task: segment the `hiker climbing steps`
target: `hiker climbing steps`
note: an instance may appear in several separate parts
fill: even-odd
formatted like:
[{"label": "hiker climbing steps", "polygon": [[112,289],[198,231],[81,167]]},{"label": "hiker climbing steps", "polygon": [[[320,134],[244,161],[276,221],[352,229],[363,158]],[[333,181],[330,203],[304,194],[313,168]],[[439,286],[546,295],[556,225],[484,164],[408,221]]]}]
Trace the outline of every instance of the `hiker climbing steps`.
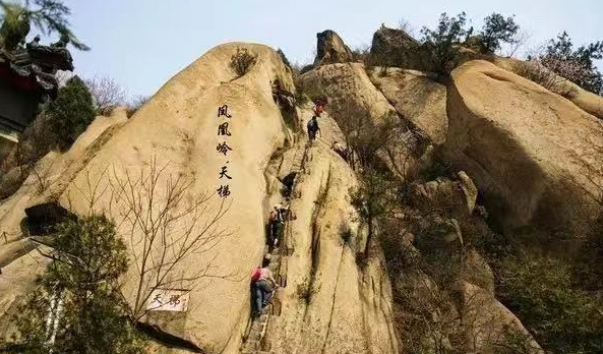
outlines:
[{"label": "hiker climbing steps", "polygon": [[[281,205],[277,205],[271,214],[283,211],[282,218],[282,230],[273,229],[272,221],[270,222],[269,229],[268,245],[266,247],[264,259],[269,259],[268,268],[275,279],[278,286],[283,288],[287,286],[288,257],[292,254],[291,240],[292,230],[290,221],[294,214],[293,210],[286,208]],[[262,308],[261,313],[253,319],[247,336],[242,346],[241,353],[257,354],[262,353],[270,353],[270,348],[266,348],[267,344],[263,341],[272,316],[280,316],[281,310],[281,304],[279,290],[277,287],[274,292],[269,304]],[[288,176],[292,176],[289,185],[282,181],[286,186],[289,191],[287,198],[290,201],[295,198],[295,186],[299,176],[303,173],[308,153],[309,146],[304,141],[300,141],[296,146]],[[277,244],[274,244],[275,238],[273,233],[278,233]]]},{"label": "hiker climbing steps", "polygon": [[[311,148],[317,141],[330,147],[339,137],[335,135],[337,123],[321,111],[322,115],[313,119],[318,119],[325,129],[326,137],[317,138],[316,134],[302,135],[296,140],[286,177],[280,180],[285,187],[283,195],[284,199],[288,201],[288,206],[284,207],[280,204],[275,205],[270,214],[268,232],[268,243],[265,247],[263,266],[274,279],[277,287],[273,291],[269,303],[264,305],[259,313],[252,316],[252,320],[242,346],[241,353],[248,354],[273,353],[264,339],[273,316],[280,316],[282,309],[279,288],[287,287],[288,259],[294,252],[293,240],[293,228],[291,222],[295,217],[295,212],[290,208],[293,200],[301,197],[301,193],[294,188],[302,180],[304,175],[310,173],[306,166],[307,162],[311,160]],[[254,307],[257,307],[257,291],[255,287],[251,294],[254,301]]]}]

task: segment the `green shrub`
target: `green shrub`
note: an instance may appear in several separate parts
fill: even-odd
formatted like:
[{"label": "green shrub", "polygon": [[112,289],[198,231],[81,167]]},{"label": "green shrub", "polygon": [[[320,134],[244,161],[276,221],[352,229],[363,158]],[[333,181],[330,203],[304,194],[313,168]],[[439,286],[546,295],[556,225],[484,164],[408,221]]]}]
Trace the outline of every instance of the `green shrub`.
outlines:
[{"label": "green shrub", "polygon": [[[21,336],[15,336],[12,342],[0,349],[1,352],[14,353],[46,353],[50,352],[65,353],[108,354],[106,353],[133,354],[142,353],[143,342],[129,319],[128,306],[119,291],[119,278],[127,271],[128,261],[125,244],[116,234],[114,224],[103,216],[93,216],[80,220],[68,219],[59,224],[55,230],[53,260],[40,280],[41,287],[32,294],[20,310],[16,318],[17,327]],[[59,322],[56,327],[49,323],[49,311],[53,311],[54,315],[50,317]],[[49,340],[52,336],[54,331],[54,345]]]},{"label": "green shrub", "polygon": [[504,302],[520,318],[522,322],[544,349],[556,353],[603,353],[603,316],[600,312],[601,302],[592,294],[576,287],[573,281],[571,269],[565,261],[525,251],[519,255],[506,257],[501,263],[499,270],[499,294]]},{"label": "green shrub", "polygon": [[59,90],[57,98],[48,105],[47,112],[51,117],[51,128],[58,139],[57,144],[59,148],[64,150],[70,147],[75,141],[80,134],[84,132],[88,125],[92,122],[95,117],[95,109],[92,97],[87,86],[79,77],[75,76],[67,81],[66,85]]},{"label": "green shrub", "polygon": [[232,55],[231,60],[230,67],[234,70],[238,77],[241,77],[247,73],[252,66],[256,64],[257,60],[257,54],[250,51],[246,48],[242,48],[238,47],[236,53]]},{"label": "green shrub", "polygon": [[473,36],[473,27],[466,29],[467,18],[464,11],[455,17],[450,17],[444,12],[440,17],[437,28],[431,29],[424,27],[421,32],[422,36],[421,40],[422,44],[421,50],[430,58],[429,62],[433,63],[436,73],[447,75],[460,63],[460,51],[462,47],[470,48],[483,53],[491,54],[500,48],[502,43],[516,43],[515,36],[520,28],[515,22],[513,17],[506,18],[499,14],[494,13],[485,18],[483,30]]},{"label": "green shrub", "polygon": [[446,13],[442,13],[440,17],[438,27],[433,30],[425,27],[421,30],[423,47],[429,52],[436,67],[436,71],[441,74],[448,74],[453,68],[453,63],[458,52],[458,47],[462,41],[466,36],[468,32],[465,28],[466,20],[466,13],[463,12],[455,17],[449,17]]}]

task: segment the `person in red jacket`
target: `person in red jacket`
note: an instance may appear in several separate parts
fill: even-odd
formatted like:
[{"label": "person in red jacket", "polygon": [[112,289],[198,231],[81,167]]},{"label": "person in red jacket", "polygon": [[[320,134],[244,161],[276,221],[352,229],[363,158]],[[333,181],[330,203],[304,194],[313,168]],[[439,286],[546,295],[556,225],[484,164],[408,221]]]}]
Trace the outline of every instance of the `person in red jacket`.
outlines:
[{"label": "person in red jacket", "polygon": [[278,287],[278,286],[269,268],[270,258],[268,255],[262,262],[262,267],[256,268],[252,275],[252,287],[254,299],[253,317],[255,318],[260,316],[263,308],[269,304],[274,292]]}]

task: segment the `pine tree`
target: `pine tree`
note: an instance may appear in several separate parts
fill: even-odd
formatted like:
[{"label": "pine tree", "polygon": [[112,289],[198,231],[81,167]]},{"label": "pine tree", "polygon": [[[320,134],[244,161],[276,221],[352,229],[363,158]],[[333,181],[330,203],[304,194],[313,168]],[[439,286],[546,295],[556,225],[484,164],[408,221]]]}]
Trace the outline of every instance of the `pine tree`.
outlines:
[{"label": "pine tree", "polygon": [[65,86],[59,89],[57,98],[48,105],[47,112],[52,117],[52,128],[53,132],[58,139],[57,144],[61,149],[67,149],[74,143],[77,138],[87,127],[91,123],[95,116],[95,110],[93,100],[89,90],[85,84],[79,77],[75,76],[68,81]]}]

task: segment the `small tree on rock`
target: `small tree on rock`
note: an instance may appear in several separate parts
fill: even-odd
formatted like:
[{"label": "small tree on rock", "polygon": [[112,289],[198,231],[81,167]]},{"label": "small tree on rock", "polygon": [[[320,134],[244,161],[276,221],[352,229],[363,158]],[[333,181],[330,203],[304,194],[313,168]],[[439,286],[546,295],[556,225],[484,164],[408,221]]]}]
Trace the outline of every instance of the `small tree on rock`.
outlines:
[{"label": "small tree on rock", "polygon": [[513,16],[506,18],[500,14],[494,13],[485,18],[485,23],[481,32],[477,36],[477,37],[481,52],[486,53],[493,53],[500,49],[502,43],[515,43],[515,37],[519,29],[519,25],[516,24]]},{"label": "small tree on rock", "polygon": [[257,54],[250,51],[246,48],[242,48],[238,47],[236,53],[232,55],[231,60],[230,67],[234,70],[238,77],[241,77],[247,73],[253,65],[255,65],[257,61]]},{"label": "small tree on rock", "polygon": [[91,216],[80,220],[68,218],[56,227],[52,253],[45,255],[53,260],[41,279],[41,287],[30,296],[17,315],[16,322],[20,335],[2,348],[2,352],[45,354],[50,352],[63,353],[103,354],[134,354],[143,353],[143,343],[132,322],[129,308],[120,291],[119,279],[128,269],[128,258],[125,244],[116,233],[114,224],[103,216]]},{"label": "small tree on rock", "polygon": [[80,134],[84,132],[87,127],[93,120],[96,114],[92,97],[88,88],[79,77],[75,76],[67,81],[66,85],[59,90],[58,97],[48,105],[47,111],[51,118],[53,131],[58,138],[57,145],[62,149],[66,149],[72,145]]},{"label": "small tree on rock", "polygon": [[459,45],[466,36],[468,32],[465,28],[466,22],[466,13],[463,12],[455,17],[450,17],[445,13],[441,14],[438,26],[435,30],[425,27],[421,30],[423,46],[428,49],[436,66],[436,70],[443,74],[449,73],[451,69],[450,65],[456,57],[458,49],[454,47]]}]

